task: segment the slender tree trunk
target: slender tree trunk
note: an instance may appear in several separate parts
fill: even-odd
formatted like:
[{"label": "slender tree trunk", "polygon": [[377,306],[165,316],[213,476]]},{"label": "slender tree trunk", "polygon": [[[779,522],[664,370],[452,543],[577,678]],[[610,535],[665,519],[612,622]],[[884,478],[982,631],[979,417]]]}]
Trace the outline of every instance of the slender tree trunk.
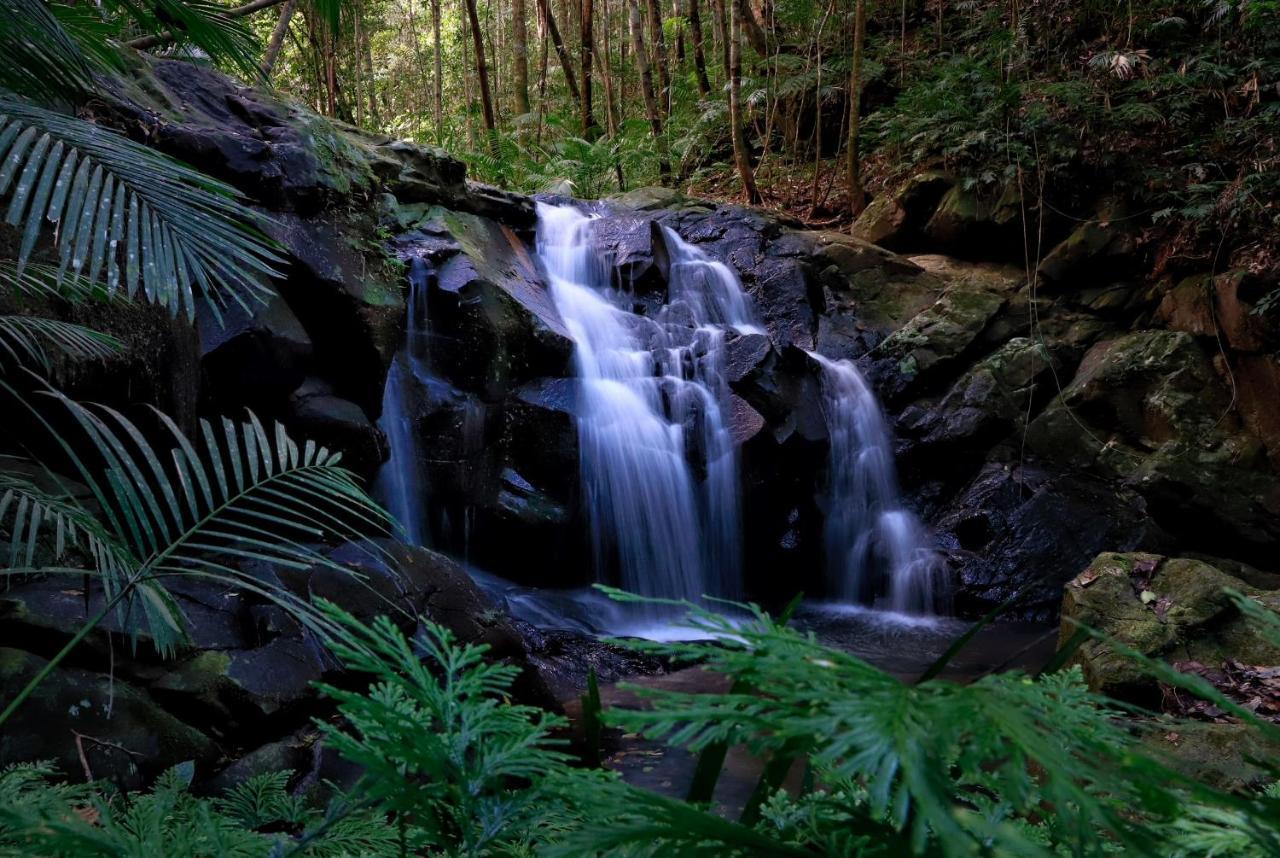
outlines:
[{"label": "slender tree trunk", "polygon": [[360,61],[365,63],[367,86],[368,111],[371,121],[377,125],[381,124],[377,103],[377,89],[370,38],[367,27],[362,29],[362,39],[359,48]]},{"label": "slender tree trunk", "polygon": [[731,131],[735,165],[741,181],[745,195],[749,203],[758,204],[761,200],[755,181],[745,134],[741,112],[741,41],[742,3],[735,0],[730,26],[729,52],[730,56],[729,99]]},{"label": "slender tree trunk", "polygon": [[659,170],[664,182],[669,179],[671,170],[662,129],[662,119],[655,94],[653,77],[644,40],[640,13],[637,0],[626,0],[628,8],[632,44],[636,63],[639,71],[646,112],[654,140],[659,152]]},{"label": "slender tree trunk", "polygon": [[[683,66],[686,56],[684,36],[684,27],[682,24],[676,32],[675,54],[677,69]],[[684,19],[680,5],[680,0],[672,0],[672,8],[673,14],[676,19]]]},{"label": "slender tree trunk", "polygon": [[547,24],[544,7],[540,2],[537,8],[539,23],[539,32],[542,49],[541,53],[538,98],[538,123],[535,141],[535,147],[540,146],[542,136],[546,105],[546,96],[549,60],[549,40],[547,36]]},{"label": "slender tree trunk", "polygon": [[580,102],[581,96],[573,66],[572,58],[563,41],[552,9],[549,0],[539,0],[547,29],[564,73],[566,84],[574,101]]},{"label": "slender tree trunk", "polygon": [[476,0],[465,0],[466,8],[472,36],[474,55],[481,101],[483,118],[491,147],[497,152],[496,123],[490,88],[488,68],[485,57],[484,37],[479,23]]},{"label": "slender tree trunk", "polygon": [[835,0],[831,0],[820,22],[815,39],[817,59],[814,142],[814,164],[810,198],[810,218],[818,207],[819,181],[821,173],[823,138],[823,103],[822,92],[823,48],[822,36],[827,22],[834,11]]},{"label": "slender tree trunk", "polygon": [[707,73],[704,49],[704,40],[699,5],[701,0],[689,0],[689,18],[697,83],[700,92],[703,97],[709,96],[711,88]]},{"label": "slender tree trunk", "polygon": [[440,0],[431,0],[432,19],[434,50],[434,78],[433,82],[435,138],[436,145],[443,145],[443,87]]},{"label": "slender tree trunk", "polygon": [[515,101],[515,110],[517,114],[528,114],[530,110],[528,87],[528,50],[525,0],[513,0],[512,6],[513,24],[513,38]]},{"label": "slender tree trunk", "polygon": [[[606,105],[606,121],[608,133],[611,140],[616,140],[618,132],[617,102],[615,92],[610,34],[612,25],[612,18],[609,0],[603,0],[603,23],[602,42],[603,54],[601,66],[601,76],[604,87]],[[625,179],[620,161],[615,160],[614,169],[619,191],[626,191]]]},{"label": "slender tree trunk", "polygon": [[651,67],[656,68],[660,89],[656,96],[664,115],[668,111],[671,86],[670,78],[667,66],[667,53],[660,5],[658,0],[647,0],[649,31],[650,31]]},{"label": "slender tree trunk", "polygon": [[583,139],[592,140],[596,135],[592,101],[592,67],[594,51],[593,34],[594,5],[592,0],[581,0],[580,13],[580,33],[581,50],[580,54],[581,70],[581,90],[580,113]]},{"label": "slender tree trunk", "polygon": [[712,6],[715,17],[715,35],[720,44],[722,56],[721,61],[725,81],[729,81],[730,73],[730,62],[729,39],[726,4],[725,0],[712,0]]},{"label": "slender tree trunk", "polygon": [[749,4],[748,0],[732,0],[738,8],[739,16],[738,20],[741,31],[758,55],[765,58],[770,54],[767,35]]},{"label": "slender tree trunk", "polygon": [[260,68],[263,78],[269,81],[275,63],[282,48],[283,43],[297,5],[297,0],[288,0],[280,12],[278,21],[270,37],[266,51]]},{"label": "slender tree trunk", "polygon": [[855,16],[852,51],[852,67],[850,80],[848,145],[846,150],[850,215],[856,218],[865,206],[865,196],[860,173],[859,133],[862,86],[862,71],[866,18],[865,0],[855,0]]}]

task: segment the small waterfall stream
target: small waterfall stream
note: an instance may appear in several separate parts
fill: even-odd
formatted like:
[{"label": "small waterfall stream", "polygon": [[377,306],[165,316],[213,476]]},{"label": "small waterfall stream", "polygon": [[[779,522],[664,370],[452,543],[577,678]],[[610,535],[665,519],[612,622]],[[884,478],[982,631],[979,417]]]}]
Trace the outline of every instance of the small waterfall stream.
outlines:
[{"label": "small waterfall stream", "polygon": [[[730,392],[725,376],[725,344],[743,333],[764,333],[734,271],[662,226],[667,269],[665,301],[647,314],[632,312],[635,295],[615,285],[613,266],[595,236],[596,217],[573,207],[539,203],[536,250],[554,304],[574,342],[582,500],[592,538],[597,578],[643,596],[695,600],[705,595],[741,599],[743,536],[738,455],[729,423]],[[872,605],[923,618],[937,609],[939,566],[925,529],[900,501],[889,430],[874,395],[853,364],[810,354],[819,370],[822,408],[830,438],[824,533],[829,596],[849,605]],[[411,259],[405,342],[389,369],[379,424],[391,446],[391,458],[378,472],[374,492],[401,525],[406,541],[424,546],[430,542],[428,481],[417,435],[416,414],[451,388],[431,370],[427,300],[432,268],[424,259]],[[623,617],[619,606],[588,592],[545,602],[534,589],[523,593],[478,572],[489,588],[532,617],[554,617],[626,633],[664,634],[665,611],[651,610]],[[483,411],[464,413],[462,432],[482,444]]]},{"label": "small waterfall stream", "polygon": [[901,504],[890,432],[875,396],[855,366],[847,361],[833,361],[815,353],[809,353],[822,369],[823,410],[830,440],[827,516],[824,532],[828,581],[832,594],[844,601],[870,604],[885,589],[889,609],[908,614],[928,614],[936,610],[938,566],[936,552],[929,546],[926,528]]},{"label": "small waterfall stream", "polygon": [[[554,303],[575,341],[575,362],[581,385],[579,432],[585,503],[592,528],[598,575],[614,570],[622,587],[647,596],[694,599],[704,595],[739,596],[741,526],[737,463],[724,408],[728,392],[723,376],[723,347],[727,332],[754,330],[746,297],[732,272],[667,230],[665,236],[670,262],[668,301],[652,319],[622,309],[623,296],[611,286],[611,273],[593,239],[593,218],[570,207],[539,204],[537,252],[547,273]],[[706,476],[696,475],[694,463],[700,464]]]},{"label": "small waterfall stream", "polygon": [[427,310],[428,269],[423,259],[413,258],[409,271],[409,291],[405,341],[392,362],[384,389],[381,416],[377,424],[387,438],[391,455],[377,473],[373,488],[375,497],[382,502],[403,530],[406,541],[415,545],[427,545],[427,485],[422,466],[412,404],[424,386],[432,382],[428,349],[430,335]]}]

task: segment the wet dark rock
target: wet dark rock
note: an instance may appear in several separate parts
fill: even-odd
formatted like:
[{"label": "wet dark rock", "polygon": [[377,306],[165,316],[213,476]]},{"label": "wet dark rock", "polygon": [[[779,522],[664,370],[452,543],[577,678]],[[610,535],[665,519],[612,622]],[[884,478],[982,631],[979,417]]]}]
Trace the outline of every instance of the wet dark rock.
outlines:
[{"label": "wet dark rock", "polygon": [[599,684],[613,683],[635,676],[648,676],[664,673],[666,668],[662,661],[653,657],[573,631],[552,629],[540,629],[526,623],[517,623],[527,643],[529,661],[558,700],[567,701],[575,699],[587,686],[588,674],[594,671]]},{"label": "wet dark rock", "polygon": [[367,411],[376,414],[380,406],[381,392],[387,368],[399,344],[404,303],[389,271],[371,268],[347,226],[338,220],[307,220],[283,215],[275,219],[269,233],[288,251],[288,264],[278,288],[312,340],[314,350],[313,373],[330,381],[337,395],[357,403]]},{"label": "wet dark rock", "polygon": [[343,465],[360,474],[370,477],[390,453],[385,436],[359,405],[335,395],[329,385],[318,379],[309,379],[294,391],[289,400],[289,408],[285,421],[296,438],[305,438],[344,455]]},{"label": "wet dark rock", "polygon": [[574,496],[578,484],[579,452],[577,420],[580,406],[580,383],[577,379],[556,378],[537,380],[517,390],[508,402],[506,410],[507,418],[506,445],[511,463],[527,480],[549,492],[553,497],[566,498]]},{"label": "wet dark rock", "polygon": [[435,270],[429,300],[431,324],[448,333],[447,337],[433,341],[433,362],[449,379],[493,402],[525,381],[545,375],[561,375],[567,371],[574,346],[526,247],[508,227],[470,215],[448,214],[442,219],[463,252],[446,260]]},{"label": "wet dark rock", "polygon": [[[139,788],[166,768],[188,760],[206,764],[216,756],[216,747],[205,735],[162,709],[146,691],[110,675],[61,666],[48,675],[6,724],[0,743],[0,764],[51,759],[70,777],[110,780],[125,788]],[[47,663],[40,657],[18,649],[0,648],[0,698],[11,700]]]},{"label": "wet dark rock", "polygon": [[273,411],[302,381],[313,353],[312,343],[302,324],[279,295],[274,295],[265,303],[245,306],[234,302],[217,313],[205,300],[198,303],[197,322],[201,354],[202,397],[213,410],[225,410],[227,404],[246,405],[257,411]]},{"label": "wet dark rock", "polygon": [[1140,495],[1096,479],[1032,467],[989,463],[937,518],[937,528],[952,547],[951,563],[956,572],[955,609],[963,616],[978,616],[1019,592],[1023,596],[1005,615],[1007,619],[1050,620],[1056,616],[1063,584],[1101,550],[1131,550],[1162,545],[1167,538],[1151,521]]}]

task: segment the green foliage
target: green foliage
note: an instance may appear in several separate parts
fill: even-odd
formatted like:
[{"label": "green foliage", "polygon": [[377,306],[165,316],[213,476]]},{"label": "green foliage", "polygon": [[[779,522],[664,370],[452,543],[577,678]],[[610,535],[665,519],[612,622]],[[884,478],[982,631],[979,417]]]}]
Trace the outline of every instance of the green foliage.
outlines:
[{"label": "green foliage", "polygon": [[149,792],[124,796],[92,785],[72,786],[54,781],[54,772],[45,766],[14,766],[0,773],[0,855],[44,855],[77,858],[84,856],[190,856],[194,858],[248,858],[281,854],[290,846],[298,856],[397,856],[394,833],[381,818],[368,813],[347,814],[341,824],[321,829],[326,815],[306,807],[286,790],[289,772],[268,773],[251,779],[217,799],[203,799],[187,791],[195,769],[187,762],[164,773]]},{"label": "green foliage", "polygon": [[337,702],[344,726],[321,725],[327,741],[347,759],[365,768],[366,777],[356,792],[367,801],[406,820],[412,829],[405,834],[413,848],[463,855],[499,853],[544,839],[544,833],[572,818],[567,797],[556,774],[569,760],[551,733],[564,725],[563,719],[533,707],[509,703],[503,699],[520,669],[486,661],[484,646],[460,645],[446,628],[427,622],[411,641],[388,617],[378,617],[368,628],[330,604],[323,610],[346,632],[331,645],[346,667],[372,676],[373,683],[365,693],[322,686],[322,690]]},{"label": "green foliage", "polygon": [[[190,765],[171,770],[150,793],[122,797],[93,785],[67,786],[42,767],[17,767],[0,774],[0,848],[31,855],[530,855],[574,856],[1059,855],[1265,856],[1280,844],[1280,787],[1255,795],[1224,795],[1177,774],[1141,753],[1119,708],[1087,691],[1075,670],[1035,679],[1018,674],[991,675],[966,686],[931,679],[913,686],[754,612],[734,620],[695,609],[694,625],[719,637],[718,644],[645,644],[641,647],[736,676],[735,688],[723,694],[647,690],[652,708],[607,713],[612,723],[691,749],[731,741],[769,760],[795,761],[807,769],[798,792],[769,787],[749,821],[732,821],[695,804],[630,787],[612,773],[574,768],[555,735],[563,720],[507,699],[517,671],[485,660],[485,648],[459,644],[448,631],[427,621],[411,639],[385,616],[366,627],[334,606],[325,606],[343,664],[370,677],[368,692],[326,687],[343,720],[322,725],[327,742],[366,771],[361,784],[322,813],[287,792],[288,773],[263,774],[216,800],[189,795]],[[1280,627],[1274,615],[1257,615],[1272,631]]]}]

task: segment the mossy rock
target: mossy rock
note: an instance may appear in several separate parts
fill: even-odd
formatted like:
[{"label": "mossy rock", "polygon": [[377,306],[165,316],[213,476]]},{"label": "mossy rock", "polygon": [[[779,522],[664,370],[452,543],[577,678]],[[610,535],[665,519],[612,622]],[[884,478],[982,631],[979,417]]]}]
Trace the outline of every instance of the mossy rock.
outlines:
[{"label": "mossy rock", "polygon": [[[140,787],[150,777],[175,764],[189,760],[212,761],[217,751],[208,737],[162,708],[148,693],[113,676],[64,667],[55,668],[16,711],[0,736],[0,764],[38,760],[54,760],[69,776],[108,779],[126,788]],[[48,663],[42,658],[18,649],[0,648],[0,699],[10,700]]]},{"label": "mossy rock", "polygon": [[894,249],[901,249],[918,241],[920,231],[943,196],[952,185],[951,177],[940,171],[929,170],[914,174],[895,190],[884,193],[874,198],[855,221],[852,230],[853,237]]},{"label": "mossy rock", "polygon": [[1006,304],[1020,282],[999,266],[958,264],[940,257],[912,257],[926,270],[944,277],[948,287],[943,295],[884,340],[878,348],[878,355],[897,364],[897,377],[891,386],[896,395],[916,392],[943,379],[973,351],[984,331]]},{"label": "mossy rock", "polygon": [[1164,526],[1172,531],[1194,526],[1202,545],[1232,546],[1231,554],[1265,557],[1280,534],[1280,480],[1269,465],[1263,443],[1245,430],[1232,406],[1231,392],[1193,337],[1185,332],[1153,330],[1132,333],[1095,345],[1085,356],[1072,382],[1030,425],[1026,439],[1035,452],[1066,465],[1090,469],[1106,477],[1122,479],[1145,496]]},{"label": "mossy rock", "polygon": [[1254,791],[1274,780],[1274,772],[1259,765],[1259,761],[1280,759],[1280,743],[1270,741],[1255,727],[1238,723],[1201,723],[1184,721],[1174,722],[1159,720],[1142,725],[1141,748],[1163,762],[1175,771],[1215,788],[1233,792]]},{"label": "mossy rock", "polygon": [[1258,590],[1206,562],[1192,558],[1170,558],[1144,553],[1103,553],[1066,586],[1063,598],[1061,640],[1064,644],[1081,625],[1102,633],[1106,638],[1085,641],[1072,660],[1080,665],[1092,690],[1149,703],[1156,693],[1156,682],[1147,671],[1116,644],[1150,658],[1174,661],[1194,661],[1215,666],[1230,658],[1253,665],[1280,665],[1280,649],[1256,631],[1235,607],[1226,591],[1235,590],[1267,604],[1275,604],[1277,593]]}]

